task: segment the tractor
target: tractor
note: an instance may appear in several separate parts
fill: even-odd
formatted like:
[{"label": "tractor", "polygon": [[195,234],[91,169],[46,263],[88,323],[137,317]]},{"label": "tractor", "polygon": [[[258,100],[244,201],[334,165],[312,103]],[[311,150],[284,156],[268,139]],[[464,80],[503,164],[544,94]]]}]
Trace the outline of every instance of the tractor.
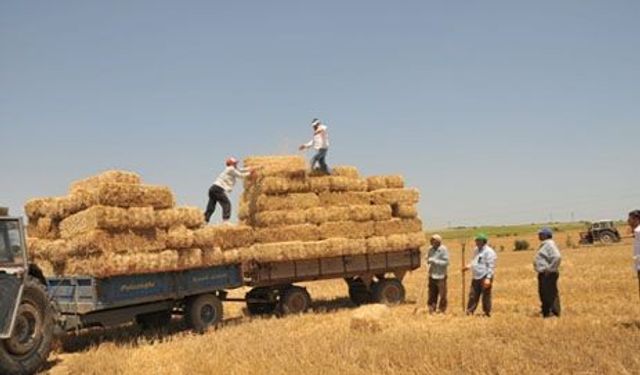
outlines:
[{"label": "tractor", "polygon": [[580,233],[580,244],[585,245],[589,245],[598,242],[606,245],[622,241],[621,240],[621,236],[615,225],[614,221],[610,220],[601,220],[590,224],[587,231]]}]

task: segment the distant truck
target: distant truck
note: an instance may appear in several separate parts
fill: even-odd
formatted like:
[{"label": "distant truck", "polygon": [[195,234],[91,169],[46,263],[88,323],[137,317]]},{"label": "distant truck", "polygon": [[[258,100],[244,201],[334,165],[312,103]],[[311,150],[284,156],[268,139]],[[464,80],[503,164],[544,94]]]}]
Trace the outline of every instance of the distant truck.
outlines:
[{"label": "distant truck", "polygon": [[615,225],[614,221],[610,220],[602,220],[589,224],[588,231],[580,233],[580,244],[585,245],[593,244],[598,242],[604,244],[610,244],[622,241],[621,240],[621,236]]},{"label": "distant truck", "polygon": [[[174,314],[183,315],[188,326],[197,331],[202,331],[221,322],[223,317],[222,301],[245,302],[250,314],[296,314],[305,312],[311,307],[311,298],[306,289],[293,283],[333,279],[344,280],[348,289],[350,298],[356,305],[373,302],[395,304],[405,301],[405,291],[402,281],[407,272],[421,267],[420,249],[292,261],[236,264],[177,271],[98,278],[90,276],[45,277],[39,267],[28,260],[24,226],[21,218],[9,217],[6,209],[0,207],[0,374],[33,374],[45,365],[52,346],[54,331],[63,332],[97,326],[110,327],[134,322],[145,328],[162,327],[170,322]],[[244,286],[252,287],[243,299],[227,298],[227,290]]]}]

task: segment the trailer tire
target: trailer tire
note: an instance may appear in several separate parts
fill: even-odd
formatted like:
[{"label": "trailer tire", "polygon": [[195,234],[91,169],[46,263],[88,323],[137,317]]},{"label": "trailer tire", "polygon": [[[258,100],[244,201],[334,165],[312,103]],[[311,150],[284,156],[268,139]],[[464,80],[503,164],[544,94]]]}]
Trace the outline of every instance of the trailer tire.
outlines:
[{"label": "trailer tire", "polygon": [[204,294],[190,298],[187,302],[185,314],[186,324],[192,329],[198,332],[205,332],[208,328],[216,326],[221,323],[223,315],[223,308],[222,303],[218,297],[212,294]]},{"label": "trailer tire", "polygon": [[144,314],[136,316],[136,323],[144,330],[160,329],[170,325],[172,316],[171,311],[167,310],[152,313]]},{"label": "trailer tire", "polygon": [[270,293],[271,289],[267,288],[255,288],[247,293],[245,297],[247,301],[251,300],[266,301],[264,302],[247,302],[247,310],[250,315],[269,315],[274,313],[277,307],[277,302],[270,302]]},{"label": "trailer tire", "polygon": [[373,298],[371,291],[360,278],[353,280],[349,280],[347,281],[349,289],[349,297],[352,302],[357,306],[365,304],[372,302]]},{"label": "trailer tire", "polygon": [[373,297],[376,302],[389,305],[393,305],[403,303],[405,300],[405,289],[400,280],[394,278],[392,279],[388,279],[382,280],[376,283],[373,288]]},{"label": "trailer tire", "polygon": [[0,341],[0,373],[15,374],[34,374],[45,365],[52,347],[54,323],[54,311],[49,301],[45,286],[33,277],[27,276],[12,337],[8,339]]},{"label": "trailer tire", "polygon": [[293,315],[305,313],[311,307],[311,298],[308,292],[305,288],[293,286],[284,290],[279,303],[279,310],[282,315]]}]

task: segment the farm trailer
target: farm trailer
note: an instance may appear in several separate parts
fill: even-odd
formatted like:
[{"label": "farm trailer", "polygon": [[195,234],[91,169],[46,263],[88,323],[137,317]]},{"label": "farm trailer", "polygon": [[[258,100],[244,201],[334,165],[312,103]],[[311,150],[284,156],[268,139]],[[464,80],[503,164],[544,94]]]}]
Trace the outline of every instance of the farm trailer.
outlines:
[{"label": "farm trailer", "polygon": [[381,253],[343,256],[304,260],[273,262],[248,262],[244,268],[245,285],[252,287],[244,299],[235,301],[246,301],[248,311],[252,314],[293,314],[305,312],[311,306],[311,298],[306,288],[294,285],[296,283],[335,279],[341,279],[345,281],[351,301],[357,305],[374,302],[389,304],[395,304],[403,302],[405,298],[405,290],[402,281],[406,273],[420,267],[421,257],[419,248],[402,251],[392,251]]}]

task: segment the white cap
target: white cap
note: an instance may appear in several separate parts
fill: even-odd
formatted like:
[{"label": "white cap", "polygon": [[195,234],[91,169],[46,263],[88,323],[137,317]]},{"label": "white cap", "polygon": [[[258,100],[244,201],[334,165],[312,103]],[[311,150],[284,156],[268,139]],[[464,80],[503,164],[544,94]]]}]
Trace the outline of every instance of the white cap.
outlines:
[{"label": "white cap", "polygon": [[438,242],[442,242],[442,238],[439,234],[435,234],[431,236],[431,239],[438,241]]}]

